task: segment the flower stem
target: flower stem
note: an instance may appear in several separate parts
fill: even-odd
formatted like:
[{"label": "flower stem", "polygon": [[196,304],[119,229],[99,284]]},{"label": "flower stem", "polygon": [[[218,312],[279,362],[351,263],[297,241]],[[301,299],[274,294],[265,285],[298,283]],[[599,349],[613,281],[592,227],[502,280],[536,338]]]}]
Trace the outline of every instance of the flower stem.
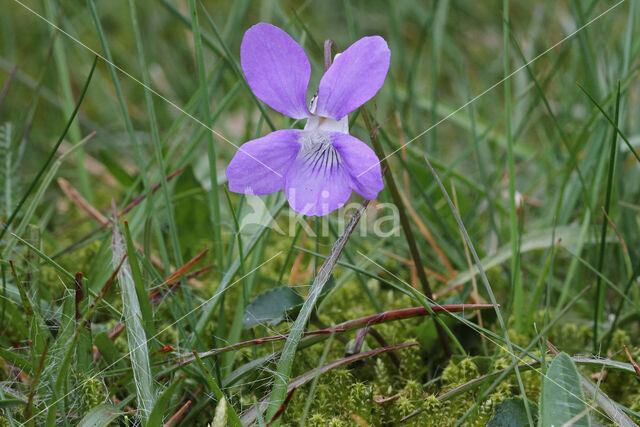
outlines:
[{"label": "flower stem", "polygon": [[332,39],[326,39],[324,43],[324,60],[325,72],[328,70],[331,65],[332,61],[331,51],[332,45],[336,51],[339,52],[337,45]]},{"label": "flower stem", "polygon": [[[398,208],[401,225],[407,241],[413,262],[417,271],[418,277],[421,283],[423,292],[430,302],[434,302],[433,294],[420,257],[408,217],[404,208],[403,202],[399,192],[393,175],[386,160],[383,148],[377,136],[377,133],[368,112],[363,105],[361,112],[376,154],[381,160],[382,169],[386,169],[385,178],[386,182],[394,203]],[[445,332],[440,324],[434,319],[437,332],[445,354],[449,357],[451,352]]]}]

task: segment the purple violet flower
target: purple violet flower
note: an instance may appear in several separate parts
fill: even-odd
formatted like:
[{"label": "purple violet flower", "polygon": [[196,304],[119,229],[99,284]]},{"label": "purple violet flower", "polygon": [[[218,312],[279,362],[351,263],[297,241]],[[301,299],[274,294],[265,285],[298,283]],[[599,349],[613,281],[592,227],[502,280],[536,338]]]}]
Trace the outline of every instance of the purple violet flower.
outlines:
[{"label": "purple violet flower", "polygon": [[310,63],[301,46],[282,29],[266,23],[258,23],[246,31],[241,44],[241,64],[249,86],[255,95],[276,111],[295,119],[307,119],[304,130],[294,129],[277,130],[263,137],[247,142],[240,147],[226,169],[230,192],[264,195],[284,189],[290,206],[300,214],[323,216],[343,206],[349,198],[353,190],[366,199],[375,199],[384,186],[378,158],[369,146],[348,133],[348,114],[372,98],[383,85],[389,67],[390,51],[384,39],[379,36],[361,38],[337,57],[320,81],[318,91],[307,108],[306,96],[311,70]]}]

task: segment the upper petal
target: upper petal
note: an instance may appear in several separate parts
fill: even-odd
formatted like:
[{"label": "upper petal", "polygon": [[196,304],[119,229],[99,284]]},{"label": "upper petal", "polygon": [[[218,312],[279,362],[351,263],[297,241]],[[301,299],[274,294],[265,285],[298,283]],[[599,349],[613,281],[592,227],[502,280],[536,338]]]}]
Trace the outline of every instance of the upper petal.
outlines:
[{"label": "upper petal", "polygon": [[332,143],[340,155],[351,180],[351,188],[364,198],[372,201],[384,187],[379,159],[371,148],[362,141],[348,134],[336,133],[331,134]]},{"label": "upper petal", "polygon": [[293,129],[274,131],[263,137],[247,142],[240,147],[227,167],[226,173],[229,183],[229,190],[238,193],[260,195],[269,194],[284,188],[285,184],[285,178],[289,169],[297,155],[300,148],[299,140],[302,131]]},{"label": "upper petal", "polygon": [[309,61],[301,46],[282,29],[267,23],[258,23],[247,30],[243,38],[240,51],[242,68],[250,88],[256,96],[275,110],[283,114],[296,119],[301,119],[309,116],[306,98],[306,94],[311,70]]},{"label": "upper petal", "polygon": [[[290,205],[296,212],[306,215],[324,216],[344,205],[351,194],[350,178],[338,153],[331,144],[327,143],[309,147],[308,145],[302,148],[289,170],[286,179],[286,195]],[[329,134],[324,135],[328,142]]]},{"label": "upper petal", "polygon": [[363,104],[373,97],[382,86],[388,72],[390,57],[390,51],[385,40],[379,36],[363,37],[338,56],[322,78],[319,85],[316,115],[328,117],[338,120]]}]

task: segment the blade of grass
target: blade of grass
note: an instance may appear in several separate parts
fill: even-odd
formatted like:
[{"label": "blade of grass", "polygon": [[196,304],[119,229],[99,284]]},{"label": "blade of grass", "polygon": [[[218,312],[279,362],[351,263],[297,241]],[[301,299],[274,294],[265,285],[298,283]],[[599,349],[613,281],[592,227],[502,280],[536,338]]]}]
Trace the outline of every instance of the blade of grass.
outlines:
[{"label": "blade of grass", "polygon": [[[515,162],[514,151],[514,141],[512,137],[512,114],[511,81],[508,77],[511,72],[510,68],[509,41],[509,0],[503,0],[503,52],[505,119],[505,132],[507,147],[507,166],[509,201],[509,229],[512,252],[510,260],[511,301],[512,305],[509,309],[509,313],[515,313],[515,327],[518,332],[524,332],[523,316],[518,315],[524,311],[524,299],[522,279],[520,269],[520,254],[519,249],[520,245],[518,228],[518,208],[516,204]],[[533,425],[533,419],[525,398],[525,407],[530,425]]]},{"label": "blade of grass", "polygon": [[[207,142],[207,152],[209,164],[209,176],[211,184],[210,203],[211,219],[217,264],[223,266],[220,207],[218,191],[216,157],[215,146],[212,133],[207,132],[206,138]],[[189,8],[191,20],[191,28],[193,37],[200,89],[201,100],[200,104],[202,119],[207,127],[211,128],[211,116],[209,106],[209,101],[208,90],[206,84],[206,74],[204,62],[204,57],[202,49],[202,40],[198,17],[198,11],[196,0],[189,0]]]},{"label": "blade of grass", "polygon": [[[133,0],[129,0],[130,11],[134,36],[136,43],[140,65],[142,72],[142,80],[145,87],[145,100],[149,116],[152,139],[157,161],[161,172],[161,176],[165,176],[167,168],[162,153],[162,145],[160,139],[157,117],[152,96],[152,92],[146,89],[151,83],[139,22],[138,21],[135,2]],[[173,252],[176,265],[184,265],[183,257],[172,205],[166,180],[161,179],[160,183],[166,211],[169,230],[171,238]],[[185,281],[181,288],[186,310],[190,314],[193,305],[190,290]],[[188,316],[189,321],[193,324],[195,324],[194,316]],[[211,123],[204,122],[210,129]],[[142,301],[146,301],[146,298],[139,297]],[[213,191],[217,187],[211,187]],[[202,79],[207,79],[204,75]]]},{"label": "blade of grass", "polygon": [[[28,205],[24,214],[19,224],[11,234],[14,235],[19,234],[23,234],[35,213],[38,206],[50,184],[65,160],[77,149],[89,140],[94,134],[92,133],[66,153],[60,156],[49,169],[44,177],[34,196]],[[15,240],[9,240],[2,251],[2,256],[5,257],[10,256],[16,243]]]},{"label": "blade of grass", "polygon": [[76,327],[80,329],[76,350],[76,365],[79,376],[85,378],[89,377],[93,374],[94,368],[92,355],[93,351],[91,325],[90,318],[85,322],[80,323],[83,319],[82,314],[88,310],[89,306],[89,296],[87,290],[87,281],[83,279],[83,274],[77,271],[75,279],[75,293],[76,317],[75,315]]},{"label": "blade of grass", "polygon": [[228,421],[231,426],[242,426],[240,419],[235,410],[223,393],[216,382],[212,377],[204,364],[199,356],[197,351],[194,350],[193,353],[195,360],[196,360],[201,372],[204,377],[208,387],[214,395],[218,400],[224,399],[226,401],[227,409],[227,413],[230,415]]},{"label": "blade of grass", "polygon": [[[271,420],[286,398],[292,365],[298,345],[308,321],[325,284],[329,279],[332,272],[342,251],[368,204],[365,200],[348,223],[343,234],[334,244],[329,255],[320,268],[310,288],[309,293],[293,325],[284,346],[274,377],[274,383],[269,401],[269,407],[265,418]],[[273,426],[280,425],[277,420]]]},{"label": "blade of grass", "polygon": [[[63,95],[62,106],[64,116],[70,116],[74,108],[73,96],[71,86],[71,82],[68,63],[62,37],[56,36],[56,30],[51,26],[52,34],[55,38],[53,42],[53,54],[59,80]],[[84,197],[91,203],[93,203],[93,194],[90,188],[89,178],[84,158],[84,152],[81,147],[76,153],[77,168],[81,191]],[[47,1],[45,4],[45,13],[48,20],[54,22],[59,20],[56,18],[58,3],[57,1]],[[81,140],[81,134],[78,122],[74,121],[69,130],[70,142],[75,145]]]},{"label": "blade of grass", "polygon": [[[143,324],[142,310],[139,301],[130,263],[125,260],[117,275],[121,290],[124,316],[126,324],[127,339],[130,352],[130,357],[133,374],[135,381],[139,409],[142,419],[146,422],[153,410],[156,399],[156,395],[153,376],[150,369],[148,342]],[[126,245],[118,226],[114,223],[112,230],[113,265],[115,269],[123,258],[126,252]],[[114,214],[114,222],[117,220]]]},{"label": "blade of grass", "polygon": [[[620,85],[618,82],[614,121],[614,129],[612,133],[612,138],[609,163],[607,183],[604,206],[604,217],[602,223],[600,244],[597,268],[599,272],[602,272],[604,261],[606,238],[608,222],[606,218],[608,215],[611,201],[611,197],[616,158],[617,138],[618,134],[617,127],[619,115],[620,101]],[[596,284],[596,304],[594,312],[593,339],[593,352],[598,352],[599,323],[604,320],[604,310],[606,291],[602,284],[601,276],[598,276]]]},{"label": "blade of grass", "polygon": [[53,148],[50,152],[45,162],[38,172],[35,178],[31,182],[28,188],[21,199],[16,206],[11,215],[7,220],[0,234],[0,240],[3,238],[9,227],[14,220],[17,214],[33,190],[53,159],[53,158],[75,118],[89,86],[97,63],[97,58],[95,56],[91,69],[83,87],[79,98],[74,109],[61,134]]},{"label": "blade of grass", "polygon": [[[579,372],[580,382],[582,387],[587,395],[603,409],[610,418],[617,426],[626,427],[638,426],[618,407],[618,404],[609,398],[600,387],[600,383],[601,375],[596,386],[584,373]],[[557,348],[549,341],[546,342],[548,347],[554,355],[558,354]],[[603,362],[602,366],[603,370],[605,366]]]},{"label": "blade of grass", "polygon": [[[377,136],[377,131],[368,112],[365,107],[361,107],[361,114],[363,118],[376,154],[381,161],[381,167],[386,171],[384,175],[390,193],[394,203],[397,206],[401,224],[411,255],[414,264],[424,293],[429,300],[433,301],[433,294],[423,266],[422,262],[405,208],[394,178],[388,163],[381,143]],[[447,356],[451,354],[445,331],[442,328],[441,324],[434,317],[434,322],[439,339],[444,351]]]},{"label": "blade of grass", "polygon": [[166,387],[160,394],[146,420],[146,426],[153,427],[162,425],[164,415],[171,403],[171,399],[179,386],[183,382],[184,376],[182,375]]},{"label": "blade of grass", "polygon": [[[597,108],[607,120],[613,127],[617,133],[623,140],[627,145],[630,151],[640,163],[640,155],[631,143],[618,126],[618,121],[611,118],[610,115],[605,112],[603,108],[600,104],[585,88],[578,84],[578,86],[585,94],[589,99]],[[619,90],[620,83],[618,83],[618,94]]]},{"label": "blade of grass", "polygon": [[[440,0],[432,3],[433,18],[431,28],[432,29],[430,63],[431,75],[431,111],[437,111],[439,86],[438,81],[441,65],[441,57],[443,41],[446,28],[446,24],[449,6],[449,0]],[[431,125],[432,129],[429,133],[429,146],[432,152],[437,149],[437,132],[438,128],[435,125],[438,120],[436,114],[431,114]]]},{"label": "blade of grass", "polygon": [[[242,318],[244,314],[244,310],[249,301],[252,291],[248,286],[248,281],[244,279],[245,273],[244,265],[246,261],[244,255],[242,241],[242,237],[240,233],[240,227],[238,222],[236,213],[232,205],[229,192],[225,190],[225,194],[229,208],[232,215],[234,227],[233,232],[234,239],[231,240],[237,240],[238,250],[238,255],[240,262],[239,275],[243,277],[241,285],[241,298],[238,298],[230,330],[226,341],[232,344],[239,342],[242,333],[243,325]],[[222,357],[221,375],[225,376],[229,374],[233,365],[234,353],[230,353]],[[254,256],[254,263],[259,260]],[[256,268],[253,265],[251,269]]]},{"label": "blade of grass", "polygon": [[493,306],[501,329],[515,368],[518,385],[521,393],[525,402],[525,408],[527,408],[528,419],[531,425],[533,425],[531,413],[528,407],[526,394],[521,376],[518,370],[512,343],[510,339],[507,327],[494,294],[490,284],[482,266],[474,246],[461,219],[459,214],[456,209],[439,177],[427,158],[423,157],[425,161],[438,184],[451,210],[472,254],[475,264],[480,272],[483,284]]}]

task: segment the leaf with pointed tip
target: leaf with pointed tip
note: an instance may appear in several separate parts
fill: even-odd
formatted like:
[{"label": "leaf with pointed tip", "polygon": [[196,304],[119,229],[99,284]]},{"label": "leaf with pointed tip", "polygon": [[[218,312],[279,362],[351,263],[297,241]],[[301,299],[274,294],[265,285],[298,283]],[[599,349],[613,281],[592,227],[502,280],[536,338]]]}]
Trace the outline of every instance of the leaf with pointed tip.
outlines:
[{"label": "leaf with pointed tip", "polygon": [[582,392],[579,375],[575,364],[566,353],[561,353],[553,359],[544,381],[540,404],[540,426],[561,426],[568,422],[572,425],[578,427],[587,427],[591,426],[588,408]]},{"label": "leaf with pointed tip", "polygon": [[171,402],[171,399],[176,390],[177,386],[182,382],[183,378],[182,376],[165,388],[156,400],[155,404],[147,420],[146,425],[149,426],[158,426],[162,425],[163,417],[167,410]]},{"label": "leaf with pointed tip", "polygon": [[78,427],[93,427],[108,426],[114,420],[125,413],[120,411],[117,407],[109,404],[101,404],[90,410],[79,422]]}]

